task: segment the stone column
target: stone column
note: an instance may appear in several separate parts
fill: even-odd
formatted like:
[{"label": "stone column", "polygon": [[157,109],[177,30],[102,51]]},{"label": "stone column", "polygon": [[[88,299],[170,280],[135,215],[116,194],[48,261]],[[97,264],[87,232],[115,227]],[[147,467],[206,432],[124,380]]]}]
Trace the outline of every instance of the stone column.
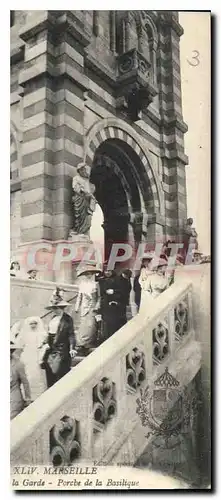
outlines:
[{"label": "stone column", "polygon": [[159,214],[149,214],[147,221],[146,232],[145,239],[148,244],[148,248],[153,249],[153,251],[156,247],[160,249],[160,245],[163,245],[164,239],[164,226],[165,222],[163,217]]},{"label": "stone column", "polygon": [[[56,127],[55,134],[54,159],[54,174],[53,207],[53,229],[52,233],[54,241],[67,241],[70,229],[73,227],[73,219],[71,199],[72,197],[72,180],[76,172],[76,168],[79,162],[83,160],[84,152],[84,94],[88,87],[88,80],[84,73],[84,49],[89,43],[91,34],[85,21],[84,14],[80,11],[68,11],[63,19],[60,20],[60,32],[57,38],[56,57],[56,70],[57,80],[55,98]],[[60,270],[55,271],[54,276],[55,281],[63,281],[72,283],[74,278],[72,262],[71,261],[63,263]]]},{"label": "stone column", "polygon": [[[26,253],[31,247],[33,242],[52,240],[53,186],[54,160],[54,92],[55,82],[54,78],[55,48],[52,34],[56,23],[55,17],[46,11],[39,11],[37,15],[34,10],[29,16],[28,21],[20,32],[20,37],[25,41],[24,62],[23,68],[19,76],[19,84],[23,89],[23,142],[22,146],[21,207],[21,244],[20,251],[23,255],[24,265],[27,269]],[[54,273],[50,272],[45,275],[45,279],[52,279]]]},{"label": "stone column", "polygon": [[187,125],[183,122],[182,109],[180,63],[179,41],[183,31],[177,20],[172,17],[171,13],[159,14],[160,18],[158,56],[158,69],[159,91],[160,112],[164,124],[162,128],[161,139],[161,156],[164,162],[163,177],[165,196],[166,239],[171,239],[182,240],[183,224],[186,219],[187,212],[186,191],[186,180],[185,167],[188,161],[184,151],[184,134],[187,130]]},{"label": "stone column", "polygon": [[52,236],[52,200],[54,155],[53,154],[53,125],[54,75],[53,71],[54,59],[54,46],[51,36],[54,25],[54,18],[46,11],[39,11],[38,16],[34,11],[29,23],[23,27],[20,36],[25,42],[24,66],[19,76],[19,84],[24,88],[23,107],[23,118],[22,177],[21,189],[22,193],[22,207],[21,236],[22,242],[29,242],[44,239],[50,240]]},{"label": "stone column", "polygon": [[[47,240],[55,242],[59,240],[66,240],[72,223],[71,204],[71,183],[77,165],[83,158],[83,147],[84,137],[83,124],[84,102],[84,92],[87,88],[87,79],[84,74],[83,59],[84,47],[89,43],[91,34],[84,20],[84,15],[82,11],[39,11],[38,15],[34,10],[27,23],[19,34],[25,42],[24,68],[20,75],[19,84],[24,88],[24,115],[22,187],[22,219],[21,226],[23,243]],[[47,275],[46,279],[53,279],[53,272]]]},{"label": "stone column", "polygon": [[110,47],[111,51],[116,52],[116,11],[110,11]]}]

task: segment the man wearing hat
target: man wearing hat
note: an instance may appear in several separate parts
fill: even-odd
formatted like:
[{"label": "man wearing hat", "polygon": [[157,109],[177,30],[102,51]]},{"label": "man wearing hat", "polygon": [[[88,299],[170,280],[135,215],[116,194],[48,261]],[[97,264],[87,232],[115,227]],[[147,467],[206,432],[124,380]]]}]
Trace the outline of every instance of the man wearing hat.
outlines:
[{"label": "man wearing hat", "polygon": [[197,250],[193,250],[192,253],[193,259],[193,263],[196,264],[200,264],[202,259],[202,253]]},{"label": "man wearing hat", "polygon": [[47,341],[48,347],[43,360],[43,366],[46,370],[47,384],[50,387],[71,370],[71,358],[74,354],[75,343],[75,339],[73,321],[70,315],[65,312],[65,308],[69,305],[62,297],[59,289],[56,289],[52,296],[50,303],[45,309],[52,311],[53,316],[48,326],[48,336]]},{"label": "man wearing hat", "polygon": [[27,271],[28,277],[28,279],[32,280],[36,280],[37,278],[37,272],[39,272],[35,269],[31,269]]},{"label": "man wearing hat", "polygon": [[122,284],[122,280],[126,278],[120,278],[120,276],[117,276],[115,271],[106,269],[104,271],[104,278],[99,281],[100,288],[101,302],[102,328],[102,332],[103,340],[106,340],[122,327],[126,322],[126,306],[122,300],[122,293],[127,286],[127,292],[129,288],[128,284],[125,279],[124,287]]}]

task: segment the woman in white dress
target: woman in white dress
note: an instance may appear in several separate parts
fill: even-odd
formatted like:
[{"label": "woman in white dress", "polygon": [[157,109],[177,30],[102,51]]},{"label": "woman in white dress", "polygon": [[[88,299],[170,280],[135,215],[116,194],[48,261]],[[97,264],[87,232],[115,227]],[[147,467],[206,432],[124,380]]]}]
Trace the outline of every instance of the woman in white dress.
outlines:
[{"label": "woman in white dress", "polygon": [[150,311],[149,306],[151,307],[152,301],[159,296],[162,292],[168,288],[168,279],[166,273],[167,265],[167,261],[166,257],[161,256],[158,263],[154,267],[150,264],[148,268],[142,270],[139,280],[142,289],[141,294],[141,301],[140,312],[145,311]]},{"label": "woman in white dress", "polygon": [[80,268],[77,274],[79,279],[78,284],[79,286],[75,309],[75,313],[79,313],[79,318],[80,322],[79,327],[76,333],[76,348],[90,349],[96,347],[97,333],[97,325],[96,318],[100,304],[99,295],[99,288],[98,283],[95,278],[98,271],[96,268],[91,265],[87,265],[87,266]]},{"label": "woman in white dress", "polygon": [[24,320],[24,323],[20,331],[19,335],[19,339],[23,347],[23,350],[21,354],[21,360],[24,364],[31,391],[31,399],[34,400],[40,396],[47,388],[45,370],[40,367],[40,359],[41,353],[40,349],[47,338],[47,333],[45,329],[44,325],[40,317],[29,317]]}]

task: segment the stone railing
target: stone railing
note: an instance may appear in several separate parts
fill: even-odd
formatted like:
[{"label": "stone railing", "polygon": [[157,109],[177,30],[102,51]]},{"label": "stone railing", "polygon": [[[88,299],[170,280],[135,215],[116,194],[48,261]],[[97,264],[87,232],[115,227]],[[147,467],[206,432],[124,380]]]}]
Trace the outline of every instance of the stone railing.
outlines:
[{"label": "stone railing", "polygon": [[200,369],[201,356],[199,344],[195,339],[192,310],[192,287],[190,283],[176,283],[156,299],[151,311],[137,315],[132,319],[113,336],[100,346],[61,380],[43,394],[11,422],[11,464],[45,464],[60,465],[98,460],[104,463],[134,463],[147,444],[146,436],[148,428],[142,426],[140,417],[137,413],[137,399],[140,394],[140,388],[149,386],[150,390],[161,376],[175,380],[180,389],[188,386]]}]

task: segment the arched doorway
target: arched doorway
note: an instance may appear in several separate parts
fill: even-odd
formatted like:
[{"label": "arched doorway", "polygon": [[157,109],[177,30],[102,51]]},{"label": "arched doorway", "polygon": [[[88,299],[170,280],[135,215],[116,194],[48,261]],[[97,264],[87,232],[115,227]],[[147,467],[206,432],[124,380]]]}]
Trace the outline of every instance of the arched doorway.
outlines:
[{"label": "arched doorway", "polygon": [[[145,231],[143,223],[146,215],[154,211],[153,195],[148,175],[140,158],[131,146],[121,139],[110,137],[101,143],[96,149],[92,163],[91,174],[91,181],[95,186],[96,190],[95,195],[98,203],[103,211],[104,217],[105,259],[106,261],[109,257],[113,243],[130,244],[133,249],[133,254],[141,240]],[[132,260],[122,263],[122,267],[128,267]]]}]

